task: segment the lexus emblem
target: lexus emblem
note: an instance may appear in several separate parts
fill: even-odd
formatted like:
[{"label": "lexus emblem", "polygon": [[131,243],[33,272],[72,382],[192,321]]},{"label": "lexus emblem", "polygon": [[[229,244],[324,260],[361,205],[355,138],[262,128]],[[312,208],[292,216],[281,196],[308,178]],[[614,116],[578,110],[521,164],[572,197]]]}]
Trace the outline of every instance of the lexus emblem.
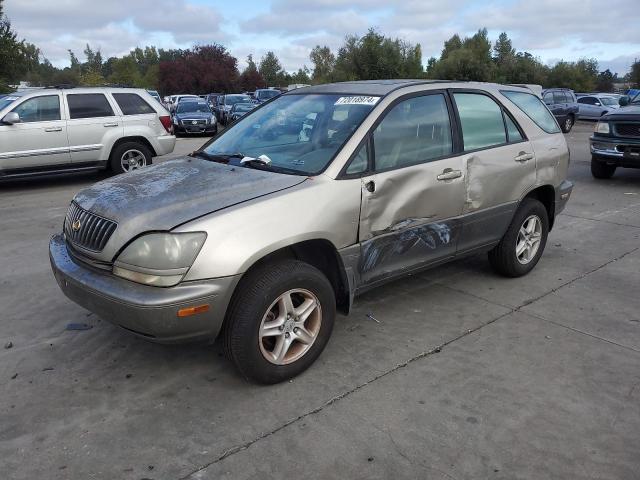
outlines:
[{"label": "lexus emblem", "polygon": [[76,220],[72,223],[71,227],[74,232],[78,232],[82,226],[80,220]]}]

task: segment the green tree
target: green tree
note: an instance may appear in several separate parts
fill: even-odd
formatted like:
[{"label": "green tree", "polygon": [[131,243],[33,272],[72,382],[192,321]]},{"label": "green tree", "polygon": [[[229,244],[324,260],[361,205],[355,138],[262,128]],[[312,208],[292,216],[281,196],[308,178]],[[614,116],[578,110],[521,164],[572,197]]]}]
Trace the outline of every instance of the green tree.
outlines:
[{"label": "green tree", "polygon": [[135,59],[132,55],[128,55],[114,61],[112,67],[112,72],[109,78],[110,83],[134,87],[143,87],[142,76],[138,68],[138,65]]},{"label": "green tree", "polygon": [[265,56],[262,57],[258,70],[268,86],[274,86],[278,84],[278,80],[283,76],[283,69],[278,58],[273,51],[268,51]]},{"label": "green tree", "polygon": [[318,45],[313,48],[310,54],[310,59],[313,64],[312,82],[316,84],[327,83],[332,81],[336,62],[336,58],[328,46],[322,46]]},{"label": "green tree", "polygon": [[492,49],[491,43],[488,38],[487,29],[481,29],[475,34],[462,40],[456,34],[446,42],[440,59],[429,65],[428,74],[429,78],[469,81],[494,81],[496,71],[493,59],[491,55]]},{"label": "green tree", "polygon": [[633,88],[640,88],[640,62],[637,58],[631,66],[629,74],[629,81]]},{"label": "green tree", "polygon": [[602,92],[613,92],[615,76],[608,68],[606,70],[598,74],[596,86],[596,90]]},{"label": "green tree", "polygon": [[19,81],[23,65],[23,58],[22,43],[18,41],[16,33],[12,30],[11,23],[4,13],[3,6],[3,0],[0,0],[0,92],[6,92],[10,91],[9,84]]}]

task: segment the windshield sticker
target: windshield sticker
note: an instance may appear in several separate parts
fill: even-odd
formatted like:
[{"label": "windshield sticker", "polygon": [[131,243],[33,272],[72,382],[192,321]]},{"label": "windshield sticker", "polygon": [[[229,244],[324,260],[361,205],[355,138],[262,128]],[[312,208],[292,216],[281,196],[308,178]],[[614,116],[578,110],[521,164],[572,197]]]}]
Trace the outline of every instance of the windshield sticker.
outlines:
[{"label": "windshield sticker", "polygon": [[373,106],[379,101],[380,97],[370,96],[349,96],[347,97],[341,97],[336,101],[334,105],[369,105]]}]

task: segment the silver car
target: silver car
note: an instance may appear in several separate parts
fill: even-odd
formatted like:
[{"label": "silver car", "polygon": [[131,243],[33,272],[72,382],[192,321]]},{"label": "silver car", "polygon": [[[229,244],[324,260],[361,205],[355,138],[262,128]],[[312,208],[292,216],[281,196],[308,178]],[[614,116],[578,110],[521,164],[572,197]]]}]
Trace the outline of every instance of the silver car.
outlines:
[{"label": "silver car", "polygon": [[532,270],[543,253],[549,230],[570,196],[572,185],[566,178],[569,158],[567,144],[552,114],[537,96],[526,88],[478,83],[388,80],[323,85],[292,91],[252,111],[191,156],[100,182],[78,193],[71,203],[62,232],[50,240],[50,259],[57,283],[70,299],[135,334],[153,341],[211,340],[221,334],[228,354],[245,377],[264,383],[276,383],[299,374],[317,359],[330,338],[336,312],[348,313],[356,295],[398,277],[466,255],[487,252],[492,267],[503,276],[518,277]]},{"label": "silver car", "polygon": [[611,95],[597,94],[581,95],[577,100],[579,109],[578,114],[578,119],[589,119],[596,120],[606,114],[618,109],[619,108],[618,99]]}]

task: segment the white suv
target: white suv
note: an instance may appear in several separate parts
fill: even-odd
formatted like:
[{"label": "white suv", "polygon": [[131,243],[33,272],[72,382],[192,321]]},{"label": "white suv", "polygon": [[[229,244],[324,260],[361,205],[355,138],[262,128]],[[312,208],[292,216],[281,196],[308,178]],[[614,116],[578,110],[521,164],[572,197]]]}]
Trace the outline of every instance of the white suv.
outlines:
[{"label": "white suv", "polygon": [[116,173],[128,172],[151,164],[152,157],[172,153],[176,142],[168,112],[143,89],[117,88],[72,88],[68,89],[50,88],[13,94],[0,99],[0,179],[28,177],[45,173],[58,173],[96,169],[109,169]]}]

